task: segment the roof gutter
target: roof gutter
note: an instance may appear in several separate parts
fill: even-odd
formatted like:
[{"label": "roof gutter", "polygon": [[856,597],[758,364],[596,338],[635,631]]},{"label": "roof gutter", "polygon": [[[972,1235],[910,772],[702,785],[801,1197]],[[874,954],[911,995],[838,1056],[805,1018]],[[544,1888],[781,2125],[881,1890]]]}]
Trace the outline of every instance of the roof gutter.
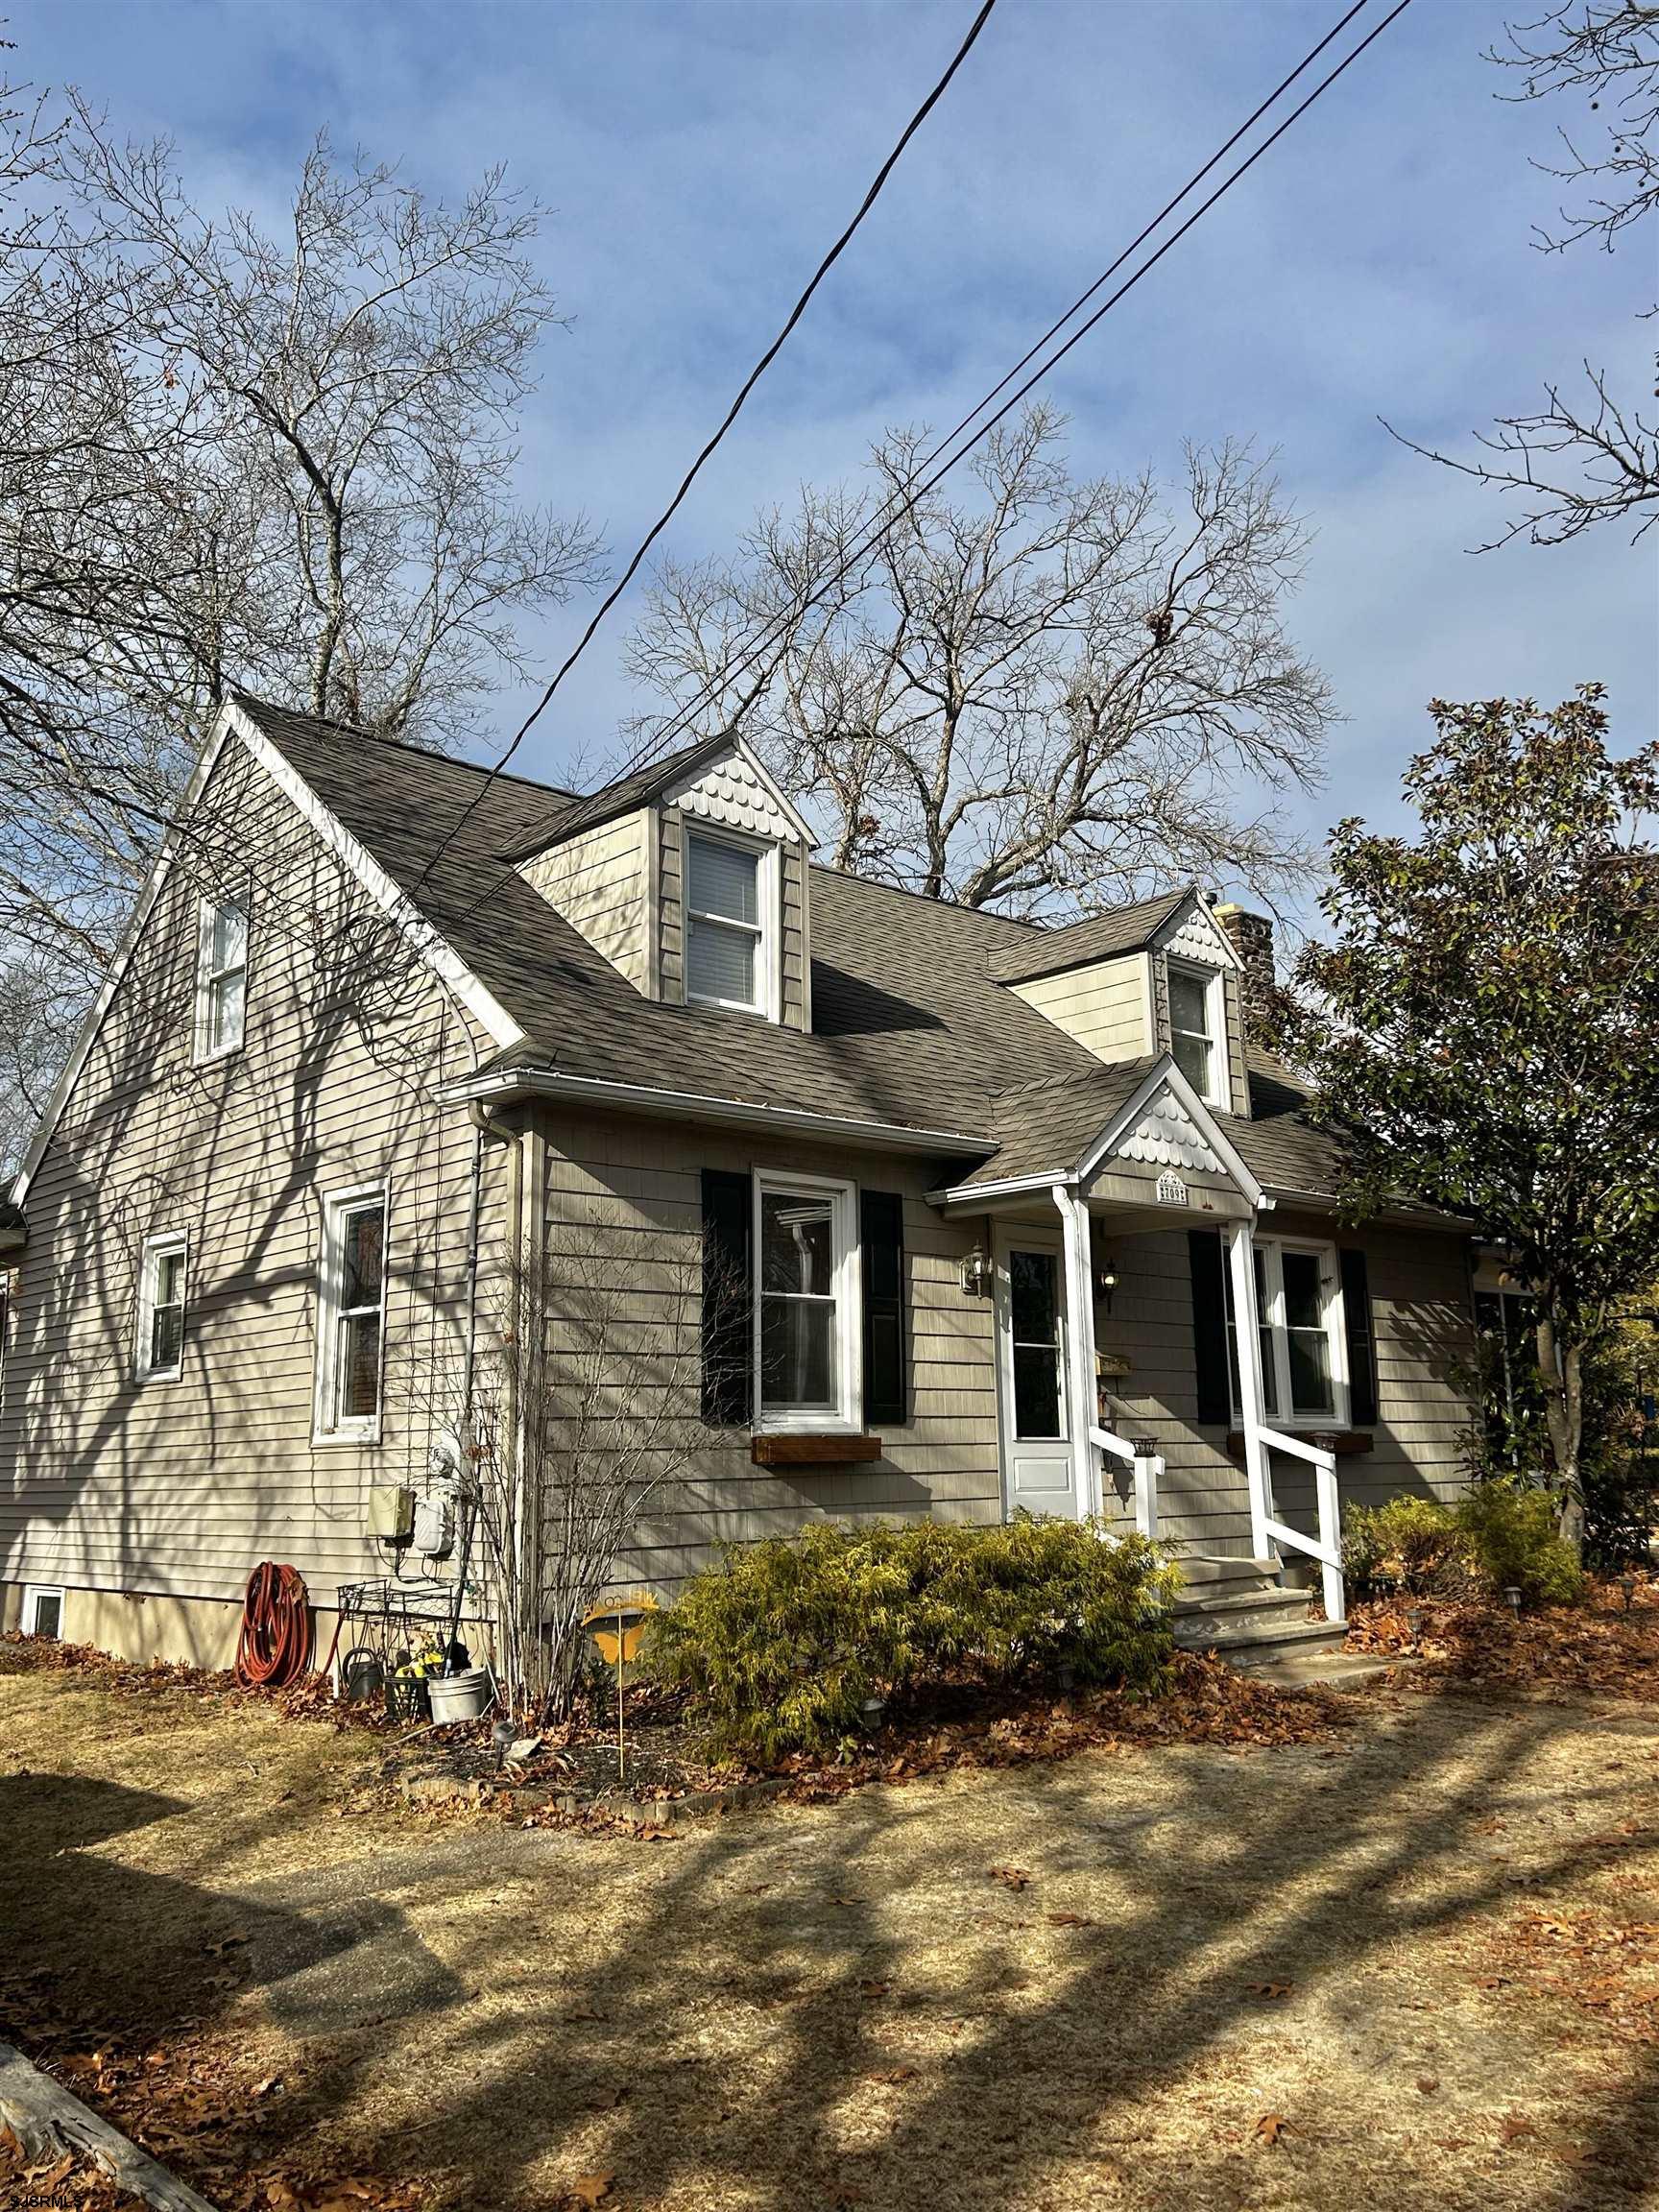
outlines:
[{"label": "roof gutter", "polygon": [[781,1131],[874,1148],[982,1158],[995,1148],[994,1141],[980,1135],[815,1113],[690,1092],[574,1075],[548,1067],[525,1066],[488,1072],[443,1086],[437,1094],[445,1102],[485,1100],[497,1105],[522,1098],[552,1098],[570,1105],[601,1107],[694,1123],[711,1122],[758,1130]]}]

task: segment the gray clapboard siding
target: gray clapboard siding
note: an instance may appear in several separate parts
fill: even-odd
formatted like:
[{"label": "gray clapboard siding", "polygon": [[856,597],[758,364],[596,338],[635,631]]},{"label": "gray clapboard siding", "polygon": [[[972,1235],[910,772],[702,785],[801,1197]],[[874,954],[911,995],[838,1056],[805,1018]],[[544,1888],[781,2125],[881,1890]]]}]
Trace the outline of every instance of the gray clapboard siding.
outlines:
[{"label": "gray clapboard siding", "polygon": [[[386,937],[376,913],[289,803],[238,745],[227,746],[201,802],[200,850],[259,856],[222,865],[216,882],[248,900],[252,918],[245,1047],[209,1067],[191,1066],[200,870],[176,869],[152,913],[29,1194],[30,1242],[19,1270],[0,1424],[0,1577],[185,1598],[233,1599],[259,1557],[291,1561],[325,1603],[338,1580],[382,1571],[385,1557],[363,1532],[367,1486],[418,1474],[447,1410],[425,1374],[460,1360],[475,1136],[464,1117],[433,1104],[431,1084],[468,1070],[485,1042],[425,972],[374,957]],[[318,1264],[325,1192],[383,1180],[390,1190],[384,1433],[379,1446],[312,1444]],[[179,1228],[190,1237],[185,1358],[179,1381],[133,1381],[136,1279],[145,1237]],[[485,1238],[503,1202],[503,1163],[485,1151]]]},{"label": "gray clapboard siding", "polygon": [[650,810],[641,808],[575,835],[520,863],[519,871],[530,884],[639,991],[648,989],[648,878],[654,831]]},{"label": "gray clapboard siding", "polygon": [[1011,987],[1021,998],[1100,1059],[1109,1062],[1140,1057],[1150,1049],[1146,1026],[1146,954],[1138,952],[1022,982]]},{"label": "gray clapboard siding", "polygon": [[[625,1570],[632,1577],[670,1587],[725,1542],[792,1532],[825,1514],[914,1517],[935,1509],[968,1520],[994,1521],[1001,1511],[991,1305],[962,1293],[959,1262],[974,1242],[974,1226],[942,1222],[924,1198],[936,1177],[913,1159],[829,1153],[822,1148],[636,1121],[558,1116],[546,1118],[545,1226],[550,1297],[590,1298],[596,1270],[604,1277],[606,1316],[651,1333],[646,1387],[678,1393],[694,1450],[668,1491],[655,1500]],[[748,1431],[709,1431],[697,1421],[701,1296],[701,1171],[705,1167],[743,1170],[764,1167],[855,1179],[864,1187],[901,1192],[904,1203],[907,1321],[912,1363],[912,1419],[884,1431],[881,1461],[849,1470],[757,1469],[751,1463]]]}]

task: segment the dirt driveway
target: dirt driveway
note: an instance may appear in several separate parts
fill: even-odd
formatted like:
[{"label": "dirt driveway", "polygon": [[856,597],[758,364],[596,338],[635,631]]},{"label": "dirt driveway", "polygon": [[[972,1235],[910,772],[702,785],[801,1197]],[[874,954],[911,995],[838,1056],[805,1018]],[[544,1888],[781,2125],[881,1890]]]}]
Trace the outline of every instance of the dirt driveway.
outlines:
[{"label": "dirt driveway", "polygon": [[1594,2208],[1659,2203],[1659,1718],[1644,1706],[1370,1693],[1340,1748],[1127,1750],[767,1811],[659,1843],[340,1807],[374,1752],[362,1740],[173,1693],[143,1700],[39,1672],[0,1677],[0,1832],[6,1841],[0,1999],[31,1991],[88,2035],[220,2049],[250,2086],[246,2123],[165,2152],[192,2177],[303,2152],[338,2170],[424,2176],[452,2204],[557,2206],[578,2177],[613,2175],[606,2206],[800,2208],[1250,2207]]}]

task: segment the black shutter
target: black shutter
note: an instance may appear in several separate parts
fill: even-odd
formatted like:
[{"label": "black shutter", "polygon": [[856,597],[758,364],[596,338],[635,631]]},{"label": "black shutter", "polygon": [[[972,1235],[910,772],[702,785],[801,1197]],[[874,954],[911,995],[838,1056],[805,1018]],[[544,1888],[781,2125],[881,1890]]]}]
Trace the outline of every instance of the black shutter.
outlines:
[{"label": "black shutter", "polygon": [[1221,1238],[1213,1230],[1190,1230],[1189,1238],[1197,1396],[1197,1417],[1199,1424],[1228,1424],[1232,1416],[1232,1406],[1224,1276],[1225,1255]]},{"label": "black shutter", "polygon": [[712,1427],[746,1425],[752,1417],[753,1365],[751,1282],[752,1186],[747,1174],[704,1169],[702,1176],[703,1239],[702,1363],[702,1418]]},{"label": "black shutter", "polygon": [[1343,1248],[1339,1255],[1350,1388],[1350,1422],[1355,1427],[1375,1426],[1379,1420],[1379,1389],[1374,1322],[1369,1291],[1366,1254],[1358,1248]]},{"label": "black shutter", "polygon": [[867,1427],[878,1424],[903,1424],[908,1418],[904,1319],[904,1278],[902,1196],[864,1189],[859,1196],[863,1304],[864,1418]]}]

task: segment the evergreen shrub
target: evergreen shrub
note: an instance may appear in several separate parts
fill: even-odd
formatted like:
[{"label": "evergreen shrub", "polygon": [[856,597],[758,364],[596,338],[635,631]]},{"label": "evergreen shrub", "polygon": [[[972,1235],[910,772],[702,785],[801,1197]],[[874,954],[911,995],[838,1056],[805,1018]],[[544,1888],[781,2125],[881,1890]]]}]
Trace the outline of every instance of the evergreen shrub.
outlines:
[{"label": "evergreen shrub", "polygon": [[869,1700],[902,1698],[964,1669],[998,1684],[1053,1677],[1066,1667],[1078,1684],[1113,1683],[1149,1692],[1163,1687],[1171,1651],[1170,1612],[1179,1577],[1161,1548],[1136,1535],[1106,1542],[1095,1525],[1021,1516],[1004,1526],[978,1528],[928,1521],[853,1527],[817,1524],[798,1537],[727,1547],[717,1564],[688,1581],[675,1604],[650,1623],[652,1667],[662,1678],[691,1688],[715,1748],[769,1763],[790,1752],[832,1753],[858,1737]]}]

